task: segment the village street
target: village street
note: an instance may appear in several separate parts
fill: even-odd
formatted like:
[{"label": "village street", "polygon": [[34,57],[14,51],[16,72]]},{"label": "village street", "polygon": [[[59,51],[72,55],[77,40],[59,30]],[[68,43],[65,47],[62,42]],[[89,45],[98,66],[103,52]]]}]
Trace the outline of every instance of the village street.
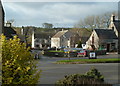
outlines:
[{"label": "village street", "polygon": [[[118,82],[118,63],[104,63],[88,64],[58,64],[52,63],[58,60],[69,59],[67,58],[50,57],[45,57],[43,56],[40,60],[36,60],[38,61],[38,66],[37,64],[38,68],[40,68],[42,70],[40,79],[38,84],[53,84],[58,80],[64,78],[65,75],[79,73],[83,74],[87,72],[91,67],[95,67],[96,68],[104,75],[105,81],[106,82],[114,84],[117,84]],[[116,58],[120,57],[120,55],[114,54],[109,54],[111,55],[98,56],[98,59],[103,58]],[[73,59],[78,59],[78,58],[70,58]],[[88,59],[87,57],[84,59]],[[83,59],[84,58],[80,58],[79,59]]]}]

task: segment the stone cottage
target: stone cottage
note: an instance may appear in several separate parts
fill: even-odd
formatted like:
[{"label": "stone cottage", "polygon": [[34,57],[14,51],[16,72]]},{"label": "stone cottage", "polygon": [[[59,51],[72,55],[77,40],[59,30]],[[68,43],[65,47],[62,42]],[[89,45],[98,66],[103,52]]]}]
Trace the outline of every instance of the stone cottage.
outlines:
[{"label": "stone cottage", "polygon": [[78,43],[79,39],[79,35],[75,33],[73,33],[67,30],[63,30],[58,32],[51,38],[51,47],[57,47],[55,48],[65,47],[74,48],[77,43]]},{"label": "stone cottage", "polygon": [[104,49],[105,49],[109,52],[110,51],[117,51],[118,43],[118,38],[113,30],[107,29],[94,29],[90,37],[86,43],[88,50],[90,46],[93,46],[97,49],[101,49],[99,48]]},{"label": "stone cottage", "polygon": [[47,48],[51,47],[51,37],[54,35],[49,33],[45,33],[39,32],[41,33],[35,33],[33,30],[32,35],[32,48],[46,49]]},{"label": "stone cottage", "polygon": [[88,47],[93,46],[97,49],[105,49],[108,51],[106,52],[113,51],[117,51],[118,49],[118,32],[120,28],[119,24],[120,26],[120,21],[119,20],[115,20],[115,16],[113,15],[112,15],[110,21],[111,21],[108,29],[94,29],[90,37],[86,43],[87,48],[90,48]]}]

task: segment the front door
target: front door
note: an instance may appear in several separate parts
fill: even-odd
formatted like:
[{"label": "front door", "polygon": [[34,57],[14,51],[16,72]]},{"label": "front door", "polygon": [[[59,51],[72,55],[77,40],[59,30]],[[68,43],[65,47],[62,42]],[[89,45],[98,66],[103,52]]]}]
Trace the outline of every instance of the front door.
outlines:
[{"label": "front door", "polygon": [[107,52],[110,52],[110,44],[107,44]]}]

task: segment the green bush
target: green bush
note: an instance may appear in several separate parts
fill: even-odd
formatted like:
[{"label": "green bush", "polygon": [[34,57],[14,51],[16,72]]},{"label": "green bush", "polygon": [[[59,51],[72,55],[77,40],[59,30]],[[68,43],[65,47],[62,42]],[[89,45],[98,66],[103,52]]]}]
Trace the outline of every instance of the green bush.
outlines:
[{"label": "green bush", "polygon": [[2,85],[9,84],[36,84],[39,78],[40,73],[41,72],[36,69],[36,64],[34,63],[34,59],[30,52],[29,53],[29,48],[26,48],[25,44],[20,42],[20,39],[17,38],[17,36],[14,36],[14,38],[9,40],[6,40],[6,37],[2,35],[0,41],[2,45]]},{"label": "green bush", "polygon": [[67,75],[63,78],[65,79],[62,79],[56,82],[56,86],[113,86],[111,84],[107,84],[103,82],[104,78],[103,77],[100,73],[99,71],[98,73],[98,70],[94,68],[93,70],[93,68],[85,74],[84,75],[78,74],[68,75],[67,77]]},{"label": "green bush", "polygon": [[95,79],[100,81],[104,81],[104,76],[100,74],[100,73],[96,68],[92,67],[85,75],[95,78]]}]

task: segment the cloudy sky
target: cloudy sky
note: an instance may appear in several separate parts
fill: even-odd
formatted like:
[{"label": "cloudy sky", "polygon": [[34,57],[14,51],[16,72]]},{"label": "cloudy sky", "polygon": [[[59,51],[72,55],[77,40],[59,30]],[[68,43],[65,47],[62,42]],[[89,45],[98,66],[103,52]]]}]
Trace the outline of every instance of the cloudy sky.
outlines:
[{"label": "cloudy sky", "polygon": [[75,23],[79,21],[81,19],[85,18],[87,16],[94,15],[98,15],[104,13],[113,11],[117,11],[118,9],[117,2],[3,2],[3,4],[5,12],[5,19],[8,20],[13,19],[15,20],[14,25],[17,26],[36,26],[41,27],[42,25],[42,23],[51,23],[55,26],[53,27],[73,27]]}]

